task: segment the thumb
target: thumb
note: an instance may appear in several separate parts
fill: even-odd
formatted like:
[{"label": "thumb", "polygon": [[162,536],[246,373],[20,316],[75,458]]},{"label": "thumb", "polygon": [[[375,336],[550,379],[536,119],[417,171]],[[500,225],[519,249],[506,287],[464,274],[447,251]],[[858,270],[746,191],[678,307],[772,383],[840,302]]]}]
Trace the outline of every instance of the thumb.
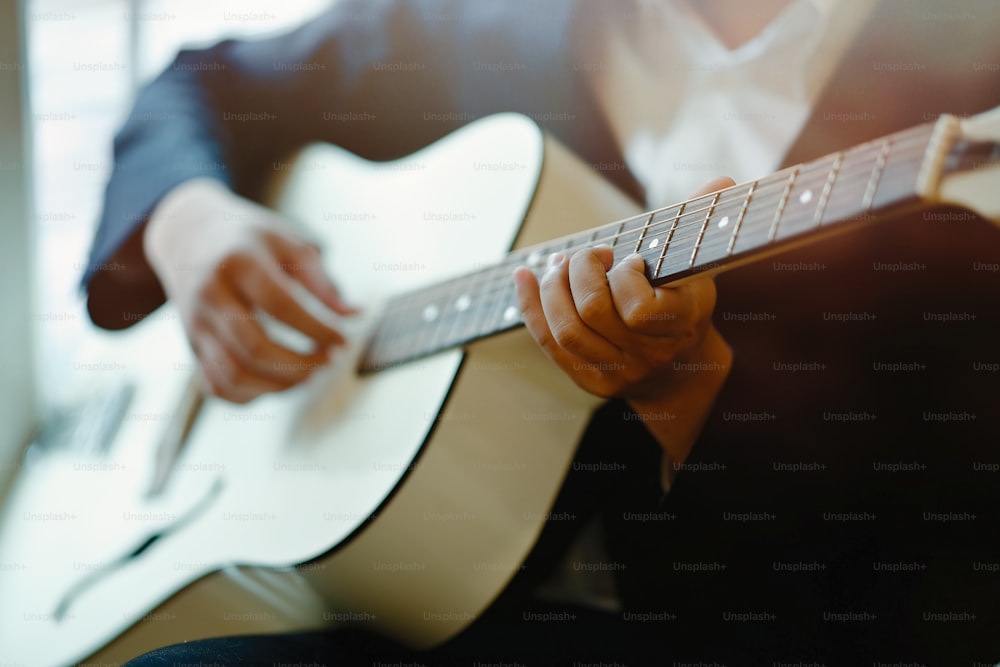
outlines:
[{"label": "thumb", "polygon": [[716,177],[703,184],[692,193],[689,198],[694,198],[709,194],[735,185],[735,181],[728,177]]}]

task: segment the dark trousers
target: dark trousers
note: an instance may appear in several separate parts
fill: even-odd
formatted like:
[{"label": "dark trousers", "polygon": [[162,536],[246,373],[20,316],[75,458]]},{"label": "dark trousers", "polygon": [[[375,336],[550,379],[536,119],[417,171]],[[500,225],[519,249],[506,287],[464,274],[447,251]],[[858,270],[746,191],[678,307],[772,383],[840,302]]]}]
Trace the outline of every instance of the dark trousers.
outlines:
[{"label": "dark trousers", "polygon": [[510,667],[608,665],[669,665],[670,661],[664,650],[669,638],[664,636],[663,643],[641,634],[635,623],[624,621],[621,615],[568,606],[534,603],[520,611],[504,610],[491,611],[454,639],[434,649],[418,652],[368,632],[351,630],[274,635],[253,635],[202,640],[159,649],[128,662],[126,667],[180,667],[186,665],[205,667],[241,666],[258,667],[321,667],[376,667],[380,665],[485,667],[492,664]]}]

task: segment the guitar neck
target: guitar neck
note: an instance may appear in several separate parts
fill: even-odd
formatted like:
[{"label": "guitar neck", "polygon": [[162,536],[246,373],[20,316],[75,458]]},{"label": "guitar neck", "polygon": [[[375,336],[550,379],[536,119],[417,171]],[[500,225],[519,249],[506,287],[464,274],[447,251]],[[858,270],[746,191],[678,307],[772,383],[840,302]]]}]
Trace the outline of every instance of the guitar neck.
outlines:
[{"label": "guitar neck", "polygon": [[405,295],[390,302],[374,333],[359,370],[374,371],[483,338],[522,325],[512,278],[513,269],[526,265],[540,275],[551,252],[567,253],[601,244],[613,247],[615,264],[635,253],[645,260],[647,277],[654,286],[674,282],[703,273],[716,273],[828,235],[882,219],[893,210],[918,202],[936,184],[953,141],[952,123],[942,120],[884,137],[823,158],[779,171],[764,178],[528,248],[514,250],[500,263]]}]

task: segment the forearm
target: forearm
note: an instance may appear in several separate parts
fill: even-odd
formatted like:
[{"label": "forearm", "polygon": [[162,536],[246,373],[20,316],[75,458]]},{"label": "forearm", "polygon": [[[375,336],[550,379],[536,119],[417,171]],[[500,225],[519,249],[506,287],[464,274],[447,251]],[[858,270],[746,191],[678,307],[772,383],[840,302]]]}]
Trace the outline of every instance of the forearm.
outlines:
[{"label": "forearm", "polygon": [[192,59],[191,54],[182,54],[174,64],[143,92],[115,140],[114,149],[115,166],[106,190],[101,220],[91,248],[87,269],[81,279],[88,292],[88,309],[94,322],[103,328],[118,329],[129,326],[163,302],[162,290],[144,254],[143,239],[149,216],[159,201],[182,184],[194,179],[209,178],[228,184],[231,180],[222,160],[223,148],[210,132],[212,113],[196,71],[179,67]]},{"label": "forearm", "polygon": [[713,325],[696,350],[673,363],[673,372],[665,384],[639,398],[628,398],[627,402],[663,450],[661,478],[665,488],[669,486],[677,469],[688,457],[714,407],[717,398],[730,372],[733,356],[731,349]]}]

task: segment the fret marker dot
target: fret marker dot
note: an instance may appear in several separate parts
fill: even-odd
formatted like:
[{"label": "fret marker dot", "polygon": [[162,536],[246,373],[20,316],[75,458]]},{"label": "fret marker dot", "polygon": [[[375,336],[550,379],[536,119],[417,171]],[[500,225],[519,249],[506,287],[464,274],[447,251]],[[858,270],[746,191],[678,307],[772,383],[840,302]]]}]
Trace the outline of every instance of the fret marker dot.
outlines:
[{"label": "fret marker dot", "polygon": [[723,218],[718,221],[718,228],[722,229],[728,226],[730,219],[728,216],[724,216]]},{"label": "fret marker dot", "polygon": [[800,195],[799,200],[801,204],[807,204],[813,199],[813,195],[811,190],[806,190]]},{"label": "fret marker dot", "polygon": [[655,239],[652,239],[649,245],[650,248],[654,248],[658,246],[659,244],[659,239],[657,238],[653,238]]},{"label": "fret marker dot", "polygon": [[434,305],[427,305],[423,311],[422,315],[424,320],[428,322],[434,321],[438,316],[439,312],[438,308]]},{"label": "fret marker dot", "polygon": [[510,306],[505,309],[503,316],[504,321],[513,321],[516,317],[518,313],[518,309],[514,306]]},{"label": "fret marker dot", "polygon": [[467,310],[471,304],[471,298],[467,295],[463,295],[456,300],[455,305],[456,310],[460,312]]}]

